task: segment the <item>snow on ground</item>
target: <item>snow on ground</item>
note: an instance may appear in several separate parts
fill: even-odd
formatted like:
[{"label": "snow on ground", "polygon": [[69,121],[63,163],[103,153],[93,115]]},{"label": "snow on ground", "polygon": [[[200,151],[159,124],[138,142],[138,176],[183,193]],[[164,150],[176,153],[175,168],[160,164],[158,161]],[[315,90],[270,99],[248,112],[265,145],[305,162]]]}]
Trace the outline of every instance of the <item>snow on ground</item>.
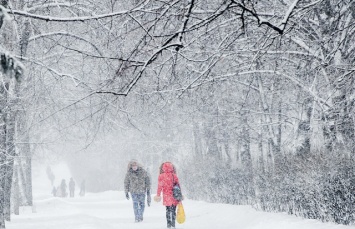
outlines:
[{"label": "snow on ground", "polygon": [[[44,170],[34,172],[34,194],[35,198],[34,203],[35,207],[32,209],[21,207],[19,216],[12,216],[12,221],[6,224],[8,229],[114,229],[161,229],[166,228],[165,215],[165,209],[162,204],[153,202],[151,207],[147,207],[144,216],[144,221],[140,223],[134,223],[133,209],[131,200],[126,200],[123,192],[115,191],[109,191],[101,193],[88,193],[85,197],[63,198],[51,197],[50,192],[50,184]],[[299,218],[282,213],[269,213],[256,211],[249,206],[238,206],[222,204],[215,204],[198,201],[186,200],[183,202],[187,219],[184,224],[177,224],[175,228],[186,229],[262,229],[354,229],[355,226],[347,226],[324,223],[314,220],[308,220]],[[64,165],[61,165],[57,168],[53,167],[53,172],[56,168],[67,180],[71,177],[69,171]],[[59,184],[59,179],[56,178]]]}]

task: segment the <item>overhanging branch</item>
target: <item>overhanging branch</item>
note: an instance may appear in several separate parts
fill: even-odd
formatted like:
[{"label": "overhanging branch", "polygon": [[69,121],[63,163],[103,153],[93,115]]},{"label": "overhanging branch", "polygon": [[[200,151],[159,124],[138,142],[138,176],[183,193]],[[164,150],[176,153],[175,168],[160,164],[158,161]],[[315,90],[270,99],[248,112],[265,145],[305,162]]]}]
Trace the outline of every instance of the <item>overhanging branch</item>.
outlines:
[{"label": "overhanging branch", "polygon": [[35,14],[30,13],[25,11],[13,10],[6,10],[6,13],[14,15],[18,15],[21,16],[35,19],[39,20],[43,20],[49,22],[81,22],[109,18],[117,16],[121,16],[129,14],[137,11],[143,8],[149,1],[150,0],[147,0],[142,3],[134,8],[130,10],[115,12],[104,14],[93,16],[73,17],[64,17],[62,18],[58,17],[46,16]]},{"label": "overhanging branch", "polygon": [[257,20],[259,26],[264,25],[265,25],[269,27],[277,32],[281,35],[283,34],[290,17],[291,17],[299,1],[300,0],[295,0],[291,6],[290,6],[285,15],[279,26],[277,26],[261,17],[260,16],[257,12],[253,9],[248,8],[245,4],[240,3],[235,0],[231,0],[232,2],[243,10],[243,14],[241,15],[244,15],[244,12],[248,12],[249,13]]}]

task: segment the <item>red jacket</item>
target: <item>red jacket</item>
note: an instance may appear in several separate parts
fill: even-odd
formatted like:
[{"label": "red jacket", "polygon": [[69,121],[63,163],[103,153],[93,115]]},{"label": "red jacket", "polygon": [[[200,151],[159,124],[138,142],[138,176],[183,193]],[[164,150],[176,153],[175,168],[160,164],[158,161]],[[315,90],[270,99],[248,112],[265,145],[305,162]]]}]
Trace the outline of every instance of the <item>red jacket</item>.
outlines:
[{"label": "red jacket", "polygon": [[160,196],[162,191],[163,193],[163,205],[166,206],[178,205],[179,201],[176,201],[173,196],[173,191],[172,191],[174,183],[179,185],[180,186],[178,178],[176,174],[175,173],[173,165],[169,162],[167,162],[162,165],[161,173],[158,178],[158,183],[157,196]]}]

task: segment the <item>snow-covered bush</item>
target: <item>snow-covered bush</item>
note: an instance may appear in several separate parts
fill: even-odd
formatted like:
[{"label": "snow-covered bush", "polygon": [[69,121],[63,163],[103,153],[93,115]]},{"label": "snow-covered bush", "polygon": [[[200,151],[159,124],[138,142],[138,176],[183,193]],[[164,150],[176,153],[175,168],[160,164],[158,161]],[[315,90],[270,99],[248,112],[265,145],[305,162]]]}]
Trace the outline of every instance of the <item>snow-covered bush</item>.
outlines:
[{"label": "snow-covered bush", "polygon": [[290,214],[312,219],[318,219],[324,221],[329,221],[347,225],[355,223],[354,216],[355,191],[354,188],[355,167],[348,159],[334,158],[327,156],[318,156],[306,158],[297,158],[297,156],[292,156],[274,173],[258,174],[257,184],[258,194],[256,197],[256,207],[263,210],[268,211],[286,212]]},{"label": "snow-covered bush", "polygon": [[254,189],[249,175],[241,169],[231,169],[222,164],[217,164],[212,160],[205,160],[198,163],[195,162],[192,164],[187,163],[183,172],[183,176],[187,193],[188,197],[193,199],[232,204],[252,204],[254,200]]},{"label": "snow-covered bush", "polygon": [[339,158],[329,155],[318,154],[309,157],[289,156],[283,159],[281,165],[276,166],[273,170],[262,172],[255,168],[253,181],[247,173],[241,169],[232,169],[228,168],[222,163],[213,163],[213,160],[202,160],[198,163],[186,164],[184,172],[185,192],[189,198],[214,202],[234,204],[251,204],[256,208],[265,211],[282,212],[310,219],[316,219],[326,222],[333,222],[341,224],[350,225],[355,223],[354,213],[355,193],[354,185],[355,183],[355,165],[347,158]]}]

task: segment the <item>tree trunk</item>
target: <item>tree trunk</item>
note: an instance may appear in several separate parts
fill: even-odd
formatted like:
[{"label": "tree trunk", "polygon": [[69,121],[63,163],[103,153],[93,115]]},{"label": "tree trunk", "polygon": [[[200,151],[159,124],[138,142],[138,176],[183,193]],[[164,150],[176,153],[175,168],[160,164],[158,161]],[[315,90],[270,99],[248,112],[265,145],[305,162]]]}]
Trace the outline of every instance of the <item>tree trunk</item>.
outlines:
[{"label": "tree trunk", "polygon": [[227,123],[225,120],[225,117],[222,116],[221,119],[222,119],[221,123],[221,127],[220,130],[222,133],[222,139],[221,139],[225,152],[225,157],[223,157],[224,161],[224,164],[225,162],[227,167],[228,165],[228,168],[231,168],[233,163],[232,162],[231,150],[230,143],[230,136],[228,128]]},{"label": "tree trunk", "polygon": [[[280,163],[281,157],[281,151],[280,145],[278,145],[279,140],[281,143],[281,133],[278,134],[280,135],[276,135],[273,128],[273,122],[271,117],[270,116],[270,109],[268,104],[266,95],[264,91],[264,88],[261,76],[258,76],[257,78],[261,104],[264,115],[263,115],[265,120],[266,126],[265,126],[268,137],[268,139],[267,137],[269,149],[268,147],[268,159],[270,168],[275,167],[277,167],[281,162]],[[271,160],[272,156],[273,154],[274,159],[273,161]],[[277,79],[276,84],[280,83]],[[272,165],[273,162],[273,167]]]},{"label": "tree trunk", "polygon": [[[25,188],[26,186],[25,192],[27,201],[27,205],[29,206],[33,206],[33,202],[32,185],[32,155],[28,155],[26,158],[25,169],[26,178],[25,182],[26,182]],[[30,148],[29,146],[28,144],[28,148]],[[31,153],[28,151],[27,151],[27,152]]]},{"label": "tree trunk", "polygon": [[20,198],[19,183],[19,175],[18,171],[19,169],[19,165],[14,165],[13,182],[13,198],[14,204],[13,202],[14,209],[14,213],[15,215],[19,215]]},{"label": "tree trunk", "polygon": [[221,155],[218,148],[218,144],[216,136],[216,129],[215,129],[213,120],[209,120],[207,124],[204,127],[204,136],[206,140],[207,152],[207,156],[208,156],[214,159],[220,159],[220,155]]},{"label": "tree trunk", "polygon": [[313,100],[310,98],[306,98],[304,104],[304,109],[306,116],[299,124],[298,127],[298,138],[302,138],[303,140],[302,145],[296,149],[296,153],[301,156],[306,157],[310,155],[311,147],[311,119],[313,107]]},{"label": "tree trunk", "polygon": [[[19,150],[19,154],[25,158],[24,169],[25,176],[25,180],[22,182],[26,200],[25,205],[31,206],[33,205],[32,188],[32,165],[31,167],[32,160],[31,149],[29,143],[30,142],[29,129],[27,124],[28,116],[26,109],[22,103],[22,101],[18,100],[18,106],[22,105],[21,111],[18,111],[18,116],[16,119],[18,123],[17,135],[21,144],[17,147]],[[19,45],[20,50],[19,51],[21,58],[27,56],[27,52],[30,34],[30,24],[29,19],[24,19],[22,22],[22,27],[20,40]],[[16,93],[19,97],[23,98],[27,90],[26,85],[26,81],[27,79],[23,77],[17,84],[17,89]],[[20,7],[21,9],[25,7],[25,1],[21,0],[20,3]],[[27,3],[29,8],[31,5],[31,3]],[[23,165],[21,163],[21,169]]]},{"label": "tree trunk", "polygon": [[[5,184],[6,164],[5,166],[6,158],[6,123],[5,119],[6,115],[5,113],[7,98],[6,90],[1,84],[0,89],[0,228],[5,228],[4,208],[5,208],[4,198],[5,190]],[[0,71],[0,75],[2,74]]]},{"label": "tree trunk", "polygon": [[22,159],[20,158],[23,156],[19,156],[21,157],[17,158],[18,176],[18,183],[20,202],[20,206],[28,206],[28,199],[26,195],[26,180],[25,173],[24,171],[26,166]]},{"label": "tree trunk", "polygon": [[18,104],[17,97],[16,98],[18,88],[17,87],[16,78],[12,77],[9,84],[8,94],[8,98],[7,102],[8,106],[6,117],[6,148],[7,156],[6,163],[5,186],[5,210],[4,212],[5,216],[5,220],[10,221],[11,219],[11,194],[13,174],[14,160],[16,156],[15,142],[14,144],[15,138],[15,129],[17,113],[17,109],[16,105]]},{"label": "tree trunk", "polygon": [[32,157],[29,142],[29,135],[26,121],[27,117],[26,113],[23,109],[18,112],[17,125],[16,131],[17,133],[17,143],[18,141],[17,147],[20,157],[19,161],[20,175],[21,179],[20,180],[20,191],[22,198],[21,205],[32,206],[32,183],[31,160]]},{"label": "tree trunk", "polygon": [[202,159],[203,155],[202,150],[202,143],[200,127],[198,122],[194,122],[193,125],[193,130],[194,142],[195,154],[196,158]]},{"label": "tree trunk", "polygon": [[250,137],[249,128],[247,127],[247,123],[248,121],[245,115],[243,115],[242,132],[242,141],[240,157],[241,158],[241,162],[243,169],[248,173],[248,177],[252,175],[252,165],[250,147],[251,140]]},{"label": "tree trunk", "polygon": [[262,118],[260,118],[260,128],[258,136],[258,142],[259,156],[258,165],[261,173],[264,174],[265,172],[264,154],[263,143],[263,130],[262,126],[263,122],[262,123]]},{"label": "tree trunk", "polygon": [[6,161],[6,167],[5,165],[6,170],[5,177],[4,199],[4,216],[6,221],[10,221],[11,219],[11,196],[12,188],[13,170],[14,160],[8,158]]},{"label": "tree trunk", "polygon": [[354,155],[355,151],[355,145],[354,141],[355,137],[355,117],[354,113],[355,111],[354,107],[355,103],[355,93],[354,89],[355,83],[353,76],[349,76],[347,77],[339,77],[336,82],[337,96],[335,100],[338,113],[336,123],[337,128],[336,128],[343,137],[344,141],[344,150],[349,156]]},{"label": "tree trunk", "polygon": [[248,125],[248,121],[247,114],[242,114],[242,134],[241,138],[242,138],[240,157],[241,161],[242,169],[244,171],[245,177],[244,186],[245,194],[247,199],[245,204],[251,204],[251,200],[254,199],[255,195],[254,187],[253,182],[253,171],[251,154],[250,147],[251,142],[249,129]]}]

